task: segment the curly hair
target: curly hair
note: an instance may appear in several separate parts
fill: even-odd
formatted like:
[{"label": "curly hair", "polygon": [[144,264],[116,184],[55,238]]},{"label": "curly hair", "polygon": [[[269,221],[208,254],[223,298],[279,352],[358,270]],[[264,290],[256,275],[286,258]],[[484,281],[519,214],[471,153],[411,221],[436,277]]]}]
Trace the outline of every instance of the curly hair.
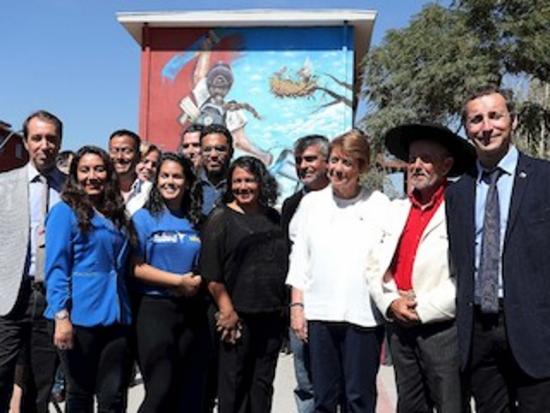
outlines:
[{"label": "curly hair", "polygon": [[159,172],[156,176],[148,199],[144,206],[148,210],[154,215],[158,215],[166,208],[166,204],[158,188],[158,177],[163,164],[169,161],[177,163],[182,167],[185,181],[185,191],[180,208],[184,215],[195,225],[199,225],[203,218],[201,213],[202,203],[202,188],[200,180],[196,176],[193,170],[193,167],[190,161],[182,156],[172,152],[163,153],[160,160],[158,170]]},{"label": "curly hair", "polygon": [[235,200],[232,189],[232,177],[234,170],[238,167],[246,170],[254,176],[259,185],[259,190],[258,203],[263,207],[272,207],[276,202],[278,194],[278,186],[276,180],[268,171],[263,162],[252,156],[242,156],[233,161],[228,170],[227,175],[227,188],[223,196],[223,200],[226,204]]},{"label": "curly hair", "polygon": [[[77,152],[71,164],[67,181],[61,195],[62,200],[66,202],[74,211],[76,215],[78,224],[80,229],[85,232],[89,231],[94,213],[94,208],[114,223],[116,227],[125,232],[129,239],[131,244],[135,245],[136,237],[135,232],[131,223],[126,214],[125,205],[120,190],[116,174],[110,158],[106,151],[96,146],[82,146]],[[93,154],[99,156],[104,163],[107,174],[104,190],[101,199],[97,204],[92,202],[78,181],[77,174],[79,164],[81,159],[87,154]]]}]

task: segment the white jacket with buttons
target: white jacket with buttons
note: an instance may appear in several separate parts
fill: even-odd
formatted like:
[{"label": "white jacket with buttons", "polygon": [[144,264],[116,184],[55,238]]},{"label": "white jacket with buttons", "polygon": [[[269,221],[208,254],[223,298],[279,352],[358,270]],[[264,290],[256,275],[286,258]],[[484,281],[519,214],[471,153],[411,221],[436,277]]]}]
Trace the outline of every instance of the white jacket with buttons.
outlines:
[{"label": "white jacket with buttons", "polygon": [[[443,201],[423,232],[417,251],[412,272],[412,284],[417,303],[416,311],[422,323],[429,323],[454,319],[455,313],[456,283],[449,270],[448,259],[448,241],[445,214],[445,205]],[[389,212],[389,218],[382,227],[377,245],[371,249],[366,265],[365,275],[371,295],[381,313],[388,319],[388,310],[392,302],[399,297],[398,290],[392,275],[389,270],[411,207],[411,202],[407,199],[392,201]]]}]

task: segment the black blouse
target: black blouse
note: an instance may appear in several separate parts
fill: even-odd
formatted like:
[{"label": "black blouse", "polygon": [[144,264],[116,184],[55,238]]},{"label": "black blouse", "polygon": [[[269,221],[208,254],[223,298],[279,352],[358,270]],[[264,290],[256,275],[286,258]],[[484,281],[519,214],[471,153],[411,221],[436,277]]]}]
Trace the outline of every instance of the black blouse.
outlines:
[{"label": "black blouse", "polygon": [[285,307],[285,282],[288,266],[287,246],[280,224],[280,217],[277,211],[271,208],[264,213],[256,214],[242,214],[224,205],[212,211],[202,232],[202,246],[200,264],[201,275],[208,281],[215,281],[224,283],[237,312],[254,313],[275,311]]}]

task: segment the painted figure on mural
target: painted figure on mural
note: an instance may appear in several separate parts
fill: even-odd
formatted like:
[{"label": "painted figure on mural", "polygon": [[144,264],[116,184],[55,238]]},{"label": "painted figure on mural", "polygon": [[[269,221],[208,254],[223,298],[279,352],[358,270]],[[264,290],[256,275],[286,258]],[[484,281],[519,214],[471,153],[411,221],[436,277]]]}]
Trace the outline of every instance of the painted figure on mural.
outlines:
[{"label": "painted figure on mural", "polygon": [[211,59],[212,46],[219,40],[214,32],[210,31],[203,42],[202,50],[197,53],[198,57],[193,74],[193,85],[192,96],[186,96],[182,98],[179,105],[183,112],[180,118],[180,123],[184,124],[189,121],[206,126],[213,124],[219,124],[227,127],[231,132],[235,140],[235,146],[239,149],[255,156],[267,165],[272,163],[272,155],[268,152],[264,151],[253,144],[245,132],[245,126],[247,122],[245,111],[249,111],[256,119],[261,119],[260,115],[250,104],[237,102],[233,100],[226,101],[227,96],[234,82],[233,72],[229,63],[219,62],[212,64]]}]

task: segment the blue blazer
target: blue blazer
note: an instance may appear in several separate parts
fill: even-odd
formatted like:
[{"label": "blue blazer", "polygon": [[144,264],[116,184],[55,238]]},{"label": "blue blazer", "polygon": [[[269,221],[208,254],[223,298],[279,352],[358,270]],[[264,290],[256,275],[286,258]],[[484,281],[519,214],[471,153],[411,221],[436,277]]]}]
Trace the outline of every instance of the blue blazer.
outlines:
[{"label": "blue blazer", "polygon": [[[502,270],[504,294],[504,315],[509,345],[516,360],[524,372],[535,378],[550,378],[550,267],[548,256],[550,249],[550,162],[535,159],[520,153],[517,167],[502,254]],[[474,311],[474,269],[475,255],[474,248],[476,171],[471,171],[446,190],[446,206],[451,266],[457,281],[457,321],[462,367],[467,367],[471,348]]]},{"label": "blue blazer", "polygon": [[126,282],[126,270],[129,247],[127,238],[110,220],[97,213],[92,217],[90,230],[83,233],[78,226],[76,215],[70,206],[64,202],[60,202],[51,209],[46,222],[46,288],[48,305],[44,315],[52,320],[56,313],[65,308],[70,312],[70,318],[73,324],[87,327],[112,325],[117,323],[130,324],[131,320],[130,302]]}]

